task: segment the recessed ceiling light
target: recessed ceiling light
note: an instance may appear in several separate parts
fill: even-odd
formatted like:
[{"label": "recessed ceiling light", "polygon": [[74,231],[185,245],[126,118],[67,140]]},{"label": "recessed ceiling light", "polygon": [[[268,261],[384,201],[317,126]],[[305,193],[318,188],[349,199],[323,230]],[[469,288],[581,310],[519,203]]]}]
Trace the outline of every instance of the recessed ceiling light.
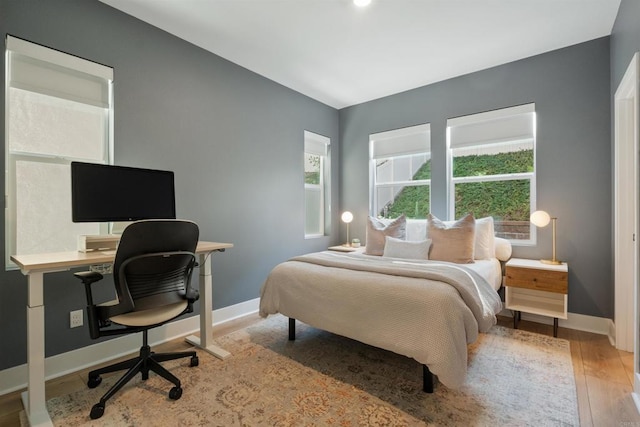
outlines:
[{"label": "recessed ceiling light", "polygon": [[353,2],[356,6],[361,7],[363,7],[369,5],[371,2],[371,0],[353,0]]}]

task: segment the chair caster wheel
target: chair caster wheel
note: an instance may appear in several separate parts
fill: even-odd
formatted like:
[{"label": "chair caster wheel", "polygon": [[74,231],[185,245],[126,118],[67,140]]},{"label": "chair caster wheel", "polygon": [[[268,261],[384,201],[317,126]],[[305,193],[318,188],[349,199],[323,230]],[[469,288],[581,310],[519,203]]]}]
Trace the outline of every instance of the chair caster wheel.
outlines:
[{"label": "chair caster wheel", "polygon": [[195,367],[199,365],[199,358],[197,356],[193,356],[190,360],[190,367]]},{"label": "chair caster wheel", "polygon": [[88,387],[90,388],[94,388],[101,384],[102,379],[99,375],[95,377],[89,377],[87,384]]},{"label": "chair caster wheel", "polygon": [[171,389],[169,393],[169,398],[173,400],[179,400],[182,395],[182,388],[176,386]]},{"label": "chair caster wheel", "polygon": [[92,408],[90,414],[90,418],[92,419],[96,419],[100,418],[104,414],[105,406],[103,403],[96,403]]}]

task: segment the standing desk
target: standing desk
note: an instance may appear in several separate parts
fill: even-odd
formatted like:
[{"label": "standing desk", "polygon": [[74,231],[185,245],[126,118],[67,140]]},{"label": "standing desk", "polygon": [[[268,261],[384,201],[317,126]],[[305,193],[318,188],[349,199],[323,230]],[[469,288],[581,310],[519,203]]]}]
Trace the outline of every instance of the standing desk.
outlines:
[{"label": "standing desk", "polygon": [[[84,253],[77,251],[55,253],[24,255],[14,255],[10,258],[28,278],[27,317],[27,349],[28,389],[21,395],[30,426],[53,426],[52,422],[46,407],[45,388],[45,333],[44,302],[44,274],[97,264],[113,263],[116,251],[104,252],[97,251]],[[211,254],[217,251],[221,252],[228,248],[232,248],[234,244],[199,241],[195,252],[199,255],[200,329],[200,337],[192,336],[187,337],[187,341],[223,359],[229,356],[228,352],[214,344],[212,330],[213,321],[212,306],[212,283]]]}]

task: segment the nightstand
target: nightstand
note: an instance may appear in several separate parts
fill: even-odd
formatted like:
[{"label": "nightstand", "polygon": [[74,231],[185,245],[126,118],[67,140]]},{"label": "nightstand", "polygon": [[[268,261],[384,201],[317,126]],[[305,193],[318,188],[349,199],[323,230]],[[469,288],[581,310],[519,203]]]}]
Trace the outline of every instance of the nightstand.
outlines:
[{"label": "nightstand", "polygon": [[568,265],[564,263],[557,265],[545,264],[538,260],[512,258],[506,263],[505,286],[505,308],[509,309],[514,311],[514,328],[516,328],[523,312],[552,317],[554,321],[554,337],[557,337],[558,319],[567,319],[568,283]]}]

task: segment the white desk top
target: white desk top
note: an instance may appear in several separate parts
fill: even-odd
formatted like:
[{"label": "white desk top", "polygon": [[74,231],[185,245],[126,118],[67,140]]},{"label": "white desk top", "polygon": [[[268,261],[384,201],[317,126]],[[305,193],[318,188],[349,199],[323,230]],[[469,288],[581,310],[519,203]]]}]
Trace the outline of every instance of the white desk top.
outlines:
[{"label": "white desk top", "polygon": [[[100,264],[113,263],[115,256],[115,252],[109,252],[95,251],[89,252],[69,251],[64,252],[41,254],[19,255],[13,255],[9,258],[22,270],[23,274],[27,274],[32,271],[48,271],[67,270],[71,268],[84,266],[94,264]],[[196,249],[196,253],[200,254],[233,247],[232,243],[224,243],[199,241]]]}]

